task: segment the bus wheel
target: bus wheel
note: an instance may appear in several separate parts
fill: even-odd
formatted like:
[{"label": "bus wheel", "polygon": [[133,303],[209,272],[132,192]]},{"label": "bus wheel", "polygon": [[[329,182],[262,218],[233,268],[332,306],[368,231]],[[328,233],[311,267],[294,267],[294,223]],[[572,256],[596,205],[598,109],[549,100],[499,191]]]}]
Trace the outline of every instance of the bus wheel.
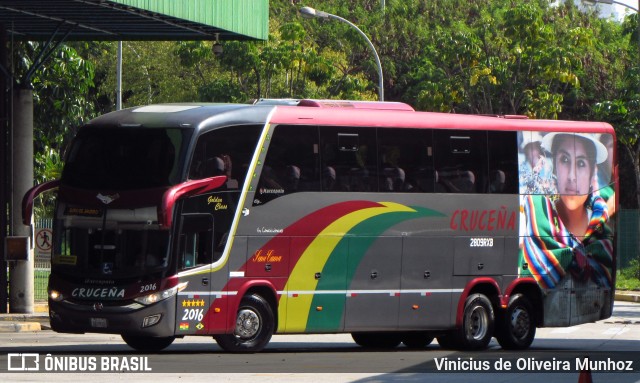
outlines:
[{"label": "bus wheel", "polygon": [[127,345],[138,351],[147,352],[156,352],[162,350],[171,345],[175,338],[171,336],[169,337],[134,336],[122,334],[121,336]]},{"label": "bus wheel", "polygon": [[229,352],[248,353],[261,351],[269,342],[274,331],[274,315],[270,305],[260,296],[255,294],[244,297],[241,302],[237,313],[236,320],[235,329],[233,334],[222,334],[214,336],[214,338],[221,348]]},{"label": "bus wheel", "polygon": [[401,343],[401,333],[385,332],[359,332],[357,333],[352,333],[351,335],[357,345],[367,348],[380,348],[389,349],[394,348]]},{"label": "bus wheel", "polygon": [[458,347],[456,340],[452,333],[446,333],[448,334],[444,334],[437,337],[438,344],[439,344],[441,348],[449,350],[457,349]]},{"label": "bus wheel", "polygon": [[430,344],[431,344],[434,338],[429,332],[408,332],[403,334],[402,338],[402,342],[406,347],[414,349],[419,349],[424,348]]},{"label": "bus wheel", "polygon": [[477,350],[486,348],[493,336],[495,318],[493,308],[488,298],[482,294],[473,294],[466,299],[463,316],[463,324],[462,328],[455,332],[455,342],[461,349],[468,350]]},{"label": "bus wheel", "polygon": [[496,338],[503,349],[516,350],[528,348],[534,340],[536,329],[534,319],[533,308],[527,297],[521,294],[515,294],[510,298],[508,306],[504,315],[500,320],[496,332]]}]

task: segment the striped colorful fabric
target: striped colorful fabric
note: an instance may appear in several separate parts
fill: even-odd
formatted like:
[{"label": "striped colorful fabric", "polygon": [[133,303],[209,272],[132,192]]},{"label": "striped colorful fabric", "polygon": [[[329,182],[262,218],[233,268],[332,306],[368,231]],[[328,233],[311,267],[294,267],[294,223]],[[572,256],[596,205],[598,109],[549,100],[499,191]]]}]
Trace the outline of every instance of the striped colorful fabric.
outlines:
[{"label": "striped colorful fabric", "polygon": [[587,201],[586,206],[590,214],[590,221],[584,238],[580,239],[576,237],[568,231],[560,219],[554,203],[547,197],[543,195],[530,195],[521,197],[522,214],[524,215],[522,233],[522,246],[520,251],[519,268],[519,276],[532,276],[543,289],[554,289],[569,271],[578,280],[591,280],[599,286],[611,288],[612,280],[613,249],[611,231],[607,224],[609,218],[606,203],[599,195],[591,195]]}]

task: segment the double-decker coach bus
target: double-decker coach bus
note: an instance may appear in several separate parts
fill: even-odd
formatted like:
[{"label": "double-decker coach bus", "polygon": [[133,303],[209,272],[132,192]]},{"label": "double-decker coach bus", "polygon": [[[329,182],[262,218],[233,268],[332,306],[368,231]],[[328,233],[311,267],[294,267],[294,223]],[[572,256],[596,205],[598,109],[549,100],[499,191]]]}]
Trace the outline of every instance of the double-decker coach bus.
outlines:
[{"label": "double-decker coach bus", "polygon": [[426,347],[435,337],[444,348],[485,349],[493,336],[505,349],[524,349],[532,344],[537,327],[568,326],[608,318],[612,312],[614,285],[614,220],[617,186],[614,130],[608,123],[536,120],[513,116],[481,116],[420,112],[400,103],[307,100],[282,102],[264,100],[253,104],[175,104],[143,106],[106,114],[80,128],[68,151],[60,180],[34,187],[23,199],[25,223],[30,222],[33,198],[46,189],[57,188],[51,274],[48,289],[51,327],[59,333],[118,333],[134,350],[157,351],[169,346],[175,338],[191,335],[212,336],[224,351],[253,353],[264,348],[274,333],[349,333],[362,347]]}]

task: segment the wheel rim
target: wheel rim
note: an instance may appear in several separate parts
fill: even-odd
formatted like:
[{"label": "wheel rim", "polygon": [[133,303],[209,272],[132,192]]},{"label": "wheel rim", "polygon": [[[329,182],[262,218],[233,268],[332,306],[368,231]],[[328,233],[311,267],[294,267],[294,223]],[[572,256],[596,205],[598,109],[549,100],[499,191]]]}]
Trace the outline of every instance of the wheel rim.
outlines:
[{"label": "wheel rim", "polygon": [[521,339],[525,337],[528,333],[530,329],[530,319],[529,315],[527,311],[520,308],[516,308],[513,312],[511,316],[511,329],[512,333],[516,338]]},{"label": "wheel rim", "polygon": [[259,332],[261,327],[261,323],[259,315],[255,311],[247,309],[243,309],[239,311],[236,322],[235,335],[243,339],[249,339],[255,337]]},{"label": "wheel rim", "polygon": [[488,321],[489,321],[487,312],[485,308],[479,305],[473,308],[470,313],[468,319],[468,323],[467,332],[468,336],[475,340],[483,340],[487,333]]}]

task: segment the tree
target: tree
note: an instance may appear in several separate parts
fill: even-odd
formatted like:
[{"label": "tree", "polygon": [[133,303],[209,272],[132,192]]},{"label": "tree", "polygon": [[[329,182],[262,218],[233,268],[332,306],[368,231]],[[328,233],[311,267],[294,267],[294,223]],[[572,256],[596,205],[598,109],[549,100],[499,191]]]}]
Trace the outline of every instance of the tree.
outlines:
[{"label": "tree", "polygon": [[635,188],[628,188],[635,191],[634,208],[640,207],[640,191],[638,187],[640,183],[640,84],[640,67],[637,62],[640,57],[637,26],[640,21],[637,14],[627,17],[623,25],[626,46],[619,51],[627,53],[630,61],[629,67],[618,88],[618,92],[607,95],[608,99],[604,97],[595,106],[596,118],[610,123],[615,126],[619,144],[625,151],[632,164],[633,176],[628,185],[635,185]]},{"label": "tree", "polygon": [[[59,178],[62,170],[62,156],[67,144],[81,124],[95,115],[94,102],[90,96],[93,85],[94,69],[92,63],[83,59],[71,45],[60,45],[42,65],[37,65],[35,61],[41,51],[46,48],[42,43],[32,42],[19,42],[14,48],[16,52],[13,57],[17,59],[13,65],[15,72],[12,76],[23,86],[33,88],[34,102],[34,180],[36,184]],[[44,195],[36,207],[38,216],[50,215],[53,208],[53,195]]]}]

